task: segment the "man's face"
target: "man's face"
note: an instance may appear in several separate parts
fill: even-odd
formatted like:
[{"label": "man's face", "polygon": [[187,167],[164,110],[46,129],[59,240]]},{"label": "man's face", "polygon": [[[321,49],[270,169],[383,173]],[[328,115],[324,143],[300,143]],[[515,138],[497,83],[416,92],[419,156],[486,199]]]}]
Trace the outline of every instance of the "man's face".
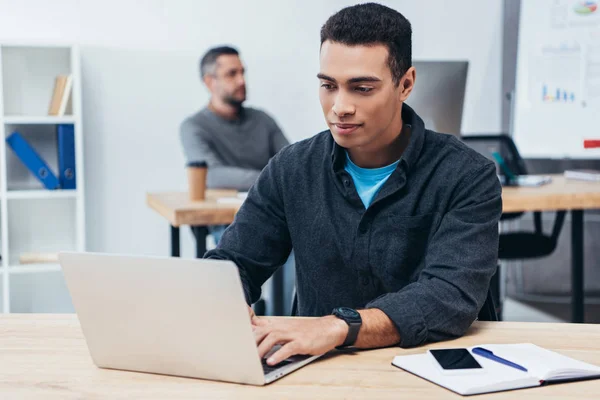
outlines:
[{"label": "man's face", "polygon": [[384,45],[362,46],[350,46],[326,40],[321,47],[319,80],[320,86],[319,96],[326,121],[337,144],[347,149],[362,149],[366,151],[375,151],[389,144],[396,138],[400,131],[393,131],[401,119],[401,105],[410,93],[414,79],[414,68],[409,69],[402,78],[399,85],[394,84],[388,62],[388,49]]},{"label": "man's face", "polygon": [[222,55],[217,58],[216,66],[214,74],[210,74],[205,77],[205,82],[212,95],[220,99],[224,102],[236,106],[240,106],[246,99],[246,87],[244,75],[245,71],[240,58],[236,55]]}]

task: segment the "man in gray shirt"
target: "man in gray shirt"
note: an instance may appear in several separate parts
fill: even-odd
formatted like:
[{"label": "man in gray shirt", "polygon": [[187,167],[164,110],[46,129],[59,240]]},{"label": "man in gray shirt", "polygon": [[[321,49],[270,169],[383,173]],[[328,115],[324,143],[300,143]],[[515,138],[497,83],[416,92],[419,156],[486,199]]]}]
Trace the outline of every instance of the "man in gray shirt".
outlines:
[{"label": "man in gray shirt", "polygon": [[183,121],[180,131],[182,144],[187,163],[205,161],[208,165],[207,187],[212,188],[227,188],[246,191],[252,186],[267,163],[280,149],[289,144],[281,130],[272,118],[263,111],[243,106],[246,96],[245,72],[237,50],[230,47],[218,47],[209,50],[202,58],[200,64],[201,78],[211,94],[209,105]]},{"label": "man in gray shirt", "polygon": [[[265,112],[252,108],[242,106],[246,98],[245,70],[237,50],[224,46],[211,49],[201,58],[200,65],[201,78],[211,95],[208,106],[184,120],[180,129],[181,140],[187,163],[205,161],[208,165],[207,188],[226,188],[247,191],[255,182],[261,171],[275,154],[289,143],[276,122]],[[285,289],[283,302],[290,308],[294,284],[294,274],[293,255],[284,266]],[[227,226],[216,226],[209,229],[214,239],[218,244]],[[204,240],[196,235],[196,231],[192,229],[199,240]]]}]

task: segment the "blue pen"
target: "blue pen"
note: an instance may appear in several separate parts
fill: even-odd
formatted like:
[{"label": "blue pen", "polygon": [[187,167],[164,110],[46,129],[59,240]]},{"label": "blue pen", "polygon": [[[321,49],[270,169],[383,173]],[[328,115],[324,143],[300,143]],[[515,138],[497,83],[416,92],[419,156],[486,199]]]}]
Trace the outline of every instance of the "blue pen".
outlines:
[{"label": "blue pen", "polygon": [[480,347],[476,347],[471,350],[475,354],[489,359],[497,362],[517,369],[525,372],[529,372],[526,368],[522,366],[502,358],[494,355],[492,351]]}]

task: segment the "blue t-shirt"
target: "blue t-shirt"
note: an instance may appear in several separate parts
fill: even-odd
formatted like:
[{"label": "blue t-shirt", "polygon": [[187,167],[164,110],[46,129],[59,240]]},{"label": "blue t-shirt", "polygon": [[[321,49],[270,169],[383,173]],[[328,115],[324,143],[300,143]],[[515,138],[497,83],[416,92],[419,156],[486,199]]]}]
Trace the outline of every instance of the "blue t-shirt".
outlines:
[{"label": "blue t-shirt", "polygon": [[369,168],[361,168],[352,162],[347,152],[346,153],[346,161],[344,169],[351,175],[357,190],[358,194],[366,208],[368,208],[373,199],[389,177],[396,168],[400,160],[397,161],[392,164],[379,168],[367,169]]}]

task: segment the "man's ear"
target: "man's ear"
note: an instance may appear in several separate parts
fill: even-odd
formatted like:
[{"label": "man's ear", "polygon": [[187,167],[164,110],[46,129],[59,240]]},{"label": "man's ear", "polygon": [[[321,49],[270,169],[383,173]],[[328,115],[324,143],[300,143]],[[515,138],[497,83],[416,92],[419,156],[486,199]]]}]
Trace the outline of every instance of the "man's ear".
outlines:
[{"label": "man's ear", "polygon": [[214,91],[213,90],[214,82],[214,78],[212,75],[208,74],[207,74],[202,78],[203,82],[210,92]]},{"label": "man's ear", "polygon": [[399,100],[402,102],[406,101],[413,89],[416,79],[416,72],[415,67],[410,67],[403,76],[400,80],[398,86]]}]

